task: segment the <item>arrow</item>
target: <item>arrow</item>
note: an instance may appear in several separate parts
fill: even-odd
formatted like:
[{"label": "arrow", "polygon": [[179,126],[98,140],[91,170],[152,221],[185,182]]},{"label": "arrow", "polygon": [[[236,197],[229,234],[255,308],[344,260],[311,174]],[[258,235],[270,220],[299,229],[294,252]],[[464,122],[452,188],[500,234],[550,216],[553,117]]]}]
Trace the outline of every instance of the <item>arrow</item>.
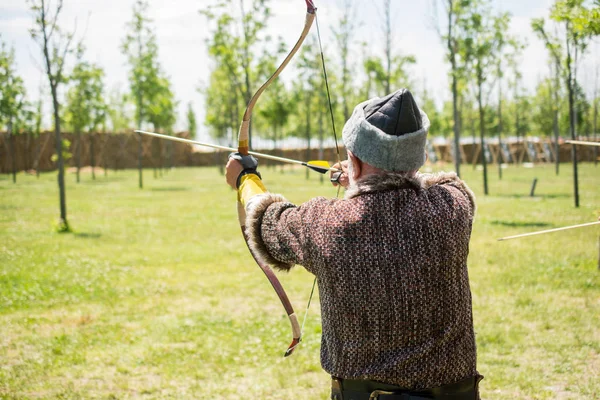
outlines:
[{"label": "arrow", "polygon": [[565,143],[576,145],[581,145],[596,146],[600,146],[600,142],[579,141],[576,140],[566,140]]},{"label": "arrow", "polygon": [[588,223],[583,224],[564,227],[547,230],[530,233],[523,234],[512,236],[501,238],[497,241],[502,241],[519,238],[554,232],[579,228],[596,225],[600,225],[600,219],[599,221]]},{"label": "arrow", "polygon": [[[330,167],[329,163],[326,161],[317,160],[305,162],[297,160],[250,151],[248,154],[261,158],[287,163],[295,164],[304,166],[319,173],[324,174],[329,171],[336,172],[340,172],[339,169]],[[230,147],[223,146],[202,142],[166,135],[150,132],[139,130],[135,130],[136,133],[142,134],[168,140],[190,144],[194,144],[206,147],[228,151],[237,152],[238,149]]]}]

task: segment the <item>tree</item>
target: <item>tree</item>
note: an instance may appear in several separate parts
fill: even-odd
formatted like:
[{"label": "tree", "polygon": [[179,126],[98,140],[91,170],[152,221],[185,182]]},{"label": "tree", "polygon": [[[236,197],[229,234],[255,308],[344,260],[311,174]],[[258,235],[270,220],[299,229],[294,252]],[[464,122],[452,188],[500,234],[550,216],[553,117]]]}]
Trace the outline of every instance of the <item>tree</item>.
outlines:
[{"label": "tree", "polygon": [[106,112],[108,118],[104,121],[110,121],[110,128],[112,132],[123,132],[132,127],[133,121],[130,108],[130,99],[128,93],[122,93],[116,86],[109,94]]},{"label": "tree", "polygon": [[[215,6],[199,11],[211,22],[216,22],[216,26],[212,32],[212,37],[208,40],[209,56],[214,60],[221,70],[219,74],[224,76],[230,82],[232,87],[243,100],[245,104],[249,103],[255,90],[256,77],[260,74],[261,65],[256,56],[258,48],[262,41],[269,42],[269,36],[263,39],[262,34],[271,15],[269,4],[271,0],[252,0],[250,13],[245,11],[244,0],[239,0],[239,20],[231,15],[231,10],[234,6],[234,0],[225,0],[220,2]],[[249,128],[249,146],[252,147],[252,122]],[[233,103],[234,101],[230,99],[233,93],[230,89],[226,98]],[[240,115],[236,119],[236,126],[239,122]],[[236,97],[235,102],[237,107],[238,101]],[[242,77],[243,81],[238,77]]]},{"label": "tree", "polygon": [[467,34],[464,43],[463,51],[472,55],[471,69],[475,80],[476,93],[479,115],[479,125],[482,154],[484,190],[485,195],[489,194],[487,170],[487,162],[485,154],[486,146],[485,140],[486,132],[486,104],[487,94],[491,89],[490,79],[495,74],[500,42],[498,38],[498,32],[504,24],[508,25],[508,18],[506,14],[494,17],[488,0],[476,1],[469,9],[468,16],[464,21],[463,28]]},{"label": "tree", "polygon": [[[151,94],[152,102],[149,107],[149,113],[148,118],[155,131],[162,131],[170,136],[173,132],[173,127],[176,121],[176,111],[177,103],[174,98],[174,96],[169,79],[160,75],[156,86]],[[167,151],[168,167],[172,169],[172,144],[169,140],[167,144]],[[159,165],[162,175],[162,148],[161,143],[159,140]],[[155,169],[155,178],[156,176],[156,167]]]},{"label": "tree", "polygon": [[[532,25],[533,29],[543,41],[565,80],[568,93],[569,109],[569,124],[572,141],[577,139],[576,126],[577,117],[575,107],[576,99],[575,99],[577,83],[577,67],[582,55],[586,48],[590,36],[599,34],[593,28],[593,24],[582,24],[582,20],[593,13],[585,7],[584,0],[556,0],[552,7],[550,17],[555,23],[562,25],[564,34],[564,48],[557,36],[551,35],[547,30],[544,19],[532,19]],[[577,146],[571,146],[571,154],[573,165],[573,178],[575,207],[579,207],[578,173],[577,158]]]},{"label": "tree", "polygon": [[[311,150],[312,128],[311,124],[313,116],[313,111],[319,98],[318,93],[322,88],[317,86],[319,82],[317,78],[321,72],[320,54],[315,51],[316,46],[311,46],[310,43],[305,46],[301,50],[298,64],[301,79],[295,85],[295,89],[296,95],[300,100],[298,104],[301,112],[304,116],[303,130],[306,141],[306,154],[305,158],[308,162],[310,158]],[[307,168],[306,173],[306,179],[309,179],[309,171]]]},{"label": "tree", "polygon": [[40,153],[41,149],[40,136],[42,130],[43,110],[43,91],[40,86],[40,97],[35,104],[34,118],[35,119],[32,132],[33,132],[35,138],[37,138],[35,149],[34,160],[33,165],[36,171],[36,178],[40,179],[39,178],[40,174],[39,167],[39,161]]},{"label": "tree", "polygon": [[[76,165],[77,169],[76,178],[77,183],[80,183],[81,155],[82,143],[81,138],[82,132],[90,134],[98,128],[104,121],[106,117],[106,106],[103,95],[104,87],[103,83],[104,71],[99,67],[83,60],[84,49],[80,46],[77,53],[77,63],[68,78],[69,83],[71,84],[66,96],[65,117],[65,121],[77,136],[78,145],[77,143]],[[92,173],[92,178],[95,179],[94,139],[93,135],[90,135],[90,149]]]},{"label": "tree", "polygon": [[409,67],[416,63],[416,58],[411,55],[404,55],[394,52],[393,46],[394,30],[393,32],[392,19],[391,0],[382,0],[383,4],[382,10],[383,28],[384,58],[371,57],[369,65],[375,77],[375,81],[382,96],[389,94],[393,90],[404,87],[411,87]]},{"label": "tree", "polygon": [[[142,124],[149,121],[150,108],[154,100],[153,96],[157,91],[159,84],[160,66],[158,62],[158,48],[156,38],[150,20],[147,15],[149,7],[147,0],[136,0],[133,9],[133,20],[127,25],[128,32],[122,43],[122,53],[127,56],[130,69],[129,75],[131,94],[135,100],[136,110],[135,120],[137,129],[142,129]],[[142,138],[139,136],[138,154],[139,188],[143,189],[143,153]]]},{"label": "tree", "polygon": [[[265,93],[258,114],[262,122],[264,120],[265,130],[272,132],[270,136],[273,141],[276,154],[279,148],[278,141],[284,137],[284,127],[288,124],[290,115],[293,113],[295,104],[290,93],[286,88],[282,80],[278,80],[273,81],[270,87],[270,91]],[[262,69],[260,79],[265,81],[269,76],[277,67],[277,58],[285,52],[285,44],[281,38],[279,38],[278,51],[274,54],[267,53],[262,55],[261,60]]]},{"label": "tree", "polygon": [[8,50],[5,43],[0,39],[0,125],[5,125],[8,132],[12,166],[13,183],[16,183],[16,152],[14,146],[14,135],[19,132],[13,128],[16,122],[25,110],[25,90],[22,78],[17,75],[15,69],[15,55],[14,48]]},{"label": "tree", "polygon": [[193,109],[193,104],[194,103],[190,102],[188,104],[188,108],[186,116],[187,117],[188,129],[189,134],[192,139],[196,137],[197,133],[197,126],[196,117],[195,113]]},{"label": "tree", "polygon": [[350,52],[350,48],[356,28],[356,19],[354,15],[354,0],[343,0],[342,14],[337,29],[332,29],[336,44],[340,52],[341,74],[339,74],[341,80],[340,85],[341,87],[339,91],[342,99],[342,108],[345,122],[350,118],[350,105],[353,99],[353,88],[351,82],[351,78]]},{"label": "tree", "polygon": [[31,9],[34,19],[34,27],[30,31],[31,37],[39,44],[45,63],[45,71],[50,87],[52,98],[57,158],[60,207],[60,218],[58,232],[70,232],[70,227],[67,220],[66,197],[64,175],[63,142],[61,135],[60,118],[60,104],[58,98],[58,89],[64,81],[64,67],[67,57],[72,54],[73,50],[72,46],[73,34],[62,30],[58,23],[63,4],[63,0],[58,0],[53,7],[51,0],[30,0]]},{"label": "tree", "polygon": [[[498,141],[500,149],[502,148],[502,135],[504,130],[502,109],[503,101],[503,90],[504,64],[505,60],[508,65],[512,65],[517,69],[517,62],[513,61],[520,53],[524,46],[518,40],[507,33],[509,26],[510,16],[507,12],[494,19],[494,34],[496,42],[497,52],[496,58],[497,62],[496,68],[496,77],[498,81],[498,109],[497,113],[498,117]],[[501,150],[497,160],[499,179],[502,179],[502,153]],[[520,74],[517,70],[515,74]]]},{"label": "tree", "polygon": [[[454,139],[454,157],[456,173],[460,176],[460,130],[459,101],[460,95],[459,82],[464,73],[464,67],[468,61],[460,58],[469,54],[461,49],[462,40],[461,39],[462,20],[465,16],[466,12],[471,6],[472,0],[439,0],[444,6],[446,21],[446,31],[444,34],[439,24],[436,24],[438,34],[446,46],[447,51],[446,55],[451,67],[452,112]],[[434,4],[437,8],[438,0],[435,0]]]},{"label": "tree", "polygon": [[427,115],[430,121],[430,131],[432,135],[444,135],[445,137],[445,132],[443,132],[443,124],[441,112],[439,112],[433,97],[430,94],[428,90],[426,85],[424,83],[422,91],[421,96],[417,96],[418,103]]},{"label": "tree", "polygon": [[[600,66],[596,65],[596,69],[593,99],[592,126],[592,130],[594,135],[594,139],[598,140],[598,127],[597,123],[598,119],[598,112],[600,100],[599,93],[599,87],[598,83],[600,74]],[[598,148],[594,146],[594,162],[597,167],[598,164]]]}]

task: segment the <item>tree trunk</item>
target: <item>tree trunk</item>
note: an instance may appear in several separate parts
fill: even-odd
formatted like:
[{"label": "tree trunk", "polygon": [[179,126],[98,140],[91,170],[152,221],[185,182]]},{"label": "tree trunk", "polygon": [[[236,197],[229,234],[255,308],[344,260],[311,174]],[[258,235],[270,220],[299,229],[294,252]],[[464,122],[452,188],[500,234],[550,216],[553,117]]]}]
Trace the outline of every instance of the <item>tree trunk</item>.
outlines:
[{"label": "tree trunk", "polygon": [[[574,104],[573,82],[572,69],[571,62],[572,64],[571,51],[570,47],[571,45],[569,37],[568,39],[569,25],[567,22],[567,64],[567,84],[569,100],[569,115],[571,139],[576,141],[576,138]],[[573,174],[574,196],[575,207],[579,208],[578,175],[577,146],[573,145],[571,147],[571,152],[573,167]]]},{"label": "tree trunk", "polygon": [[39,162],[41,147],[41,136],[38,131],[38,133],[36,138],[35,151],[35,158],[34,163],[36,171],[36,178],[38,178],[38,180],[40,175],[39,166]]},{"label": "tree trunk", "polygon": [[[249,34],[248,29],[246,22],[246,16],[244,8],[244,1],[240,0],[240,7],[242,19],[243,32],[244,38],[242,63],[242,67],[244,71],[245,86],[244,96],[246,105],[250,103],[252,96],[251,92],[250,69],[249,61],[248,34]],[[249,148],[252,149],[252,120],[250,120],[248,128],[248,140]]]},{"label": "tree trunk", "polygon": [[[471,105],[471,109],[469,113],[470,127],[472,139],[473,147],[473,154],[476,154],[475,153],[475,147],[477,142],[475,124],[476,119],[475,118],[473,111],[473,105]],[[477,161],[478,160],[474,159],[475,156],[473,155],[473,170],[475,170],[476,169]]]},{"label": "tree trunk", "polygon": [[[502,135],[503,131],[502,108],[502,78],[499,81],[499,89],[498,112],[498,143],[499,149],[497,162],[498,166],[498,175],[500,180],[502,180],[502,154],[503,156],[502,149]],[[497,70],[500,72],[500,63]]]},{"label": "tree trunk", "polygon": [[[104,177],[107,177],[108,163],[108,159],[107,152],[105,151],[103,151],[103,161],[104,173]],[[112,135],[108,135],[110,136],[104,136],[104,142],[103,147],[105,148],[109,143]],[[115,165],[116,163],[116,158],[115,160]],[[118,151],[117,154],[118,156]]]},{"label": "tree trunk", "polygon": [[386,0],[384,4],[385,10],[384,12],[385,16],[385,42],[386,68],[386,90],[384,95],[390,94],[391,90],[391,72],[392,56],[391,49],[392,51],[392,46],[391,11],[391,0]]},{"label": "tree trunk", "polygon": [[555,64],[554,88],[553,92],[554,92],[553,122],[554,139],[555,151],[556,155],[555,166],[555,172],[558,177],[560,169],[560,156],[559,133],[559,96],[560,78],[559,65]]},{"label": "tree trunk", "polygon": [[16,156],[14,140],[14,135],[12,131],[12,116],[10,116],[9,119],[7,126],[8,133],[9,139],[10,152],[11,156],[12,170],[13,183],[16,184]]},{"label": "tree trunk", "polygon": [[452,80],[453,111],[453,122],[454,140],[455,154],[454,154],[456,174],[460,177],[460,162],[461,164],[459,144],[460,146],[460,133],[458,123],[458,97],[457,78],[456,51],[453,44],[453,15],[452,8],[453,10],[453,0],[448,0],[448,29],[447,46],[450,53]]},{"label": "tree trunk", "polygon": [[480,122],[480,133],[481,149],[483,168],[483,174],[484,192],[485,196],[489,194],[488,186],[487,165],[487,161],[485,155],[485,111],[483,106],[482,97],[482,83],[479,78],[478,87],[478,99]]},{"label": "tree trunk", "polygon": [[67,220],[66,195],[64,173],[64,164],[62,144],[62,138],[60,128],[60,118],[58,97],[56,85],[51,85],[51,89],[53,101],[56,144],[58,171],[59,198],[60,204],[60,231],[70,231],[69,225]]},{"label": "tree trunk", "polygon": [[95,157],[94,150],[95,152],[94,145],[95,137],[95,133],[89,133],[90,141],[90,161],[91,165],[92,179],[94,180],[96,179],[95,174]]},{"label": "tree trunk", "polygon": [[143,166],[143,152],[142,137],[139,133],[138,136],[138,140],[139,138],[138,145],[138,162],[139,188],[143,190],[143,174],[142,170]]},{"label": "tree trunk", "polygon": [[25,133],[26,141],[25,145],[24,160],[24,169],[27,171],[31,170],[30,148],[32,134],[30,133]]},{"label": "tree trunk", "polygon": [[[598,105],[598,99],[596,95],[595,97],[594,106],[593,127],[594,137],[597,141],[598,137],[597,128]],[[594,146],[594,163],[597,168],[598,162],[598,146]]]},{"label": "tree trunk", "polygon": [[[151,140],[151,154],[153,170],[153,175],[154,179],[157,179],[158,175],[157,170],[157,163],[156,158],[157,152],[156,148],[158,145],[156,137],[152,137]],[[157,130],[155,126],[153,130],[156,132]]]},{"label": "tree trunk", "polygon": [[173,152],[174,154],[173,148],[174,144],[170,142],[168,142],[167,145],[167,157],[168,163],[167,168],[167,172],[174,167],[173,158]]},{"label": "tree trunk", "polygon": [[80,179],[81,159],[81,149],[82,145],[81,138],[81,133],[78,129],[77,136],[77,164],[76,169],[77,167],[76,176],[76,182],[80,184]]}]

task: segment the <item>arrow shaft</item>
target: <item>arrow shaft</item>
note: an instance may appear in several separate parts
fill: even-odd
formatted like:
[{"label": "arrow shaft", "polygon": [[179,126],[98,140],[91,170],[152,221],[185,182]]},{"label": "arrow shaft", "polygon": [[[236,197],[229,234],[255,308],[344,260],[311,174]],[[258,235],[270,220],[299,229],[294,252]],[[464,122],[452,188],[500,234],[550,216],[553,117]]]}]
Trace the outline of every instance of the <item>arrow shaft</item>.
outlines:
[{"label": "arrow shaft", "polygon": [[[226,151],[237,152],[238,149],[230,147],[181,138],[157,133],[138,130],[134,131],[140,134],[183,143],[199,145],[202,146]],[[312,166],[310,163],[301,161],[257,152],[249,151],[248,154],[265,159],[287,163],[300,165],[308,167]],[[330,168],[327,170],[334,172],[339,172],[338,168]],[[318,166],[314,166],[324,170],[325,168]]]},{"label": "arrow shaft", "polygon": [[498,241],[502,241],[519,238],[543,234],[555,232],[567,230],[579,228],[591,226],[600,224],[600,220],[595,222],[588,223],[577,225],[564,227],[547,230],[511,236],[498,239]]},{"label": "arrow shaft", "polygon": [[575,140],[566,140],[565,143],[577,145],[597,146],[600,146],[600,142],[579,141]]}]

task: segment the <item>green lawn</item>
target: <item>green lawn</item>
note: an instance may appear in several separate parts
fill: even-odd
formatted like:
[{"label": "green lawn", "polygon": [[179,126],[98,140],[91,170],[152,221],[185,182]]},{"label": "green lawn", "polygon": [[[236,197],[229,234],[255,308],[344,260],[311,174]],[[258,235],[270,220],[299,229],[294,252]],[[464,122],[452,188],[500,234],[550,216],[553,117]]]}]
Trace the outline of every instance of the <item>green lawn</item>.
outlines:
[{"label": "green lawn", "polygon": [[[110,172],[93,182],[86,172],[78,185],[73,174],[67,174],[68,213],[74,234],[58,234],[54,230],[59,209],[55,172],[36,177],[20,174],[15,186],[7,175],[0,176],[0,399],[52,398],[69,399],[81,398],[326,399],[330,383],[319,362],[320,328],[318,301],[313,302],[306,325],[304,342],[290,359],[281,357],[291,338],[289,324],[276,295],[244,247],[235,216],[235,194],[226,187],[216,168],[174,170],[160,179],[152,179],[150,170],[145,173],[146,189],[138,190],[136,171]],[[600,274],[598,262],[600,228],[594,227],[498,243],[500,236],[594,221],[600,213],[600,167],[581,165],[581,208],[573,208],[571,169],[566,164],[557,178],[552,167],[506,168],[501,182],[492,168],[489,197],[482,196],[481,172],[465,166],[463,175],[478,197],[478,214],[475,222],[469,261],[480,372],[486,376],[481,388],[484,399],[600,399]],[[318,195],[335,196],[335,191],[312,174],[306,182],[303,170],[263,171],[267,187],[298,203]],[[313,278],[300,268],[280,278],[302,319]],[[533,177],[539,178],[536,198],[527,197]]]}]

